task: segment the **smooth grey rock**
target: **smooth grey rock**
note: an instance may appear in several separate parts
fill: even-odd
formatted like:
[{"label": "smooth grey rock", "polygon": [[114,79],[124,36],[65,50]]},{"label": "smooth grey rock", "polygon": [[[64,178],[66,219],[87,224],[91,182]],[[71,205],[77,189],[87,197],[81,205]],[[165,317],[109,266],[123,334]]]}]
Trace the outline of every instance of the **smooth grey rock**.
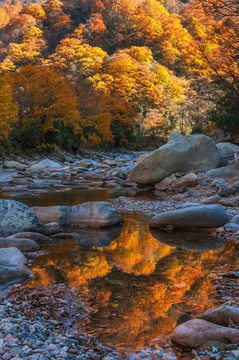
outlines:
[{"label": "smooth grey rock", "polygon": [[43,170],[47,171],[52,170],[57,170],[61,168],[61,165],[58,163],[49,159],[45,159],[35,164],[30,167],[30,170]]},{"label": "smooth grey rock", "polygon": [[159,214],[153,217],[150,221],[149,225],[154,228],[163,228],[169,226],[177,228],[203,228],[218,227],[222,226],[229,221],[228,215],[220,205],[202,205],[198,206],[192,206],[184,209],[171,211]]},{"label": "smooth grey rock", "polygon": [[0,248],[0,285],[20,280],[26,279],[31,273],[31,272],[25,265],[27,262],[27,260],[20,250],[14,247],[11,247],[7,248]]},{"label": "smooth grey rock", "polygon": [[219,151],[221,159],[229,159],[234,157],[234,153],[235,153],[239,154],[239,146],[236,145],[231,143],[225,142],[221,142],[216,145]]},{"label": "smooth grey rock", "polygon": [[227,326],[231,325],[231,322],[238,324],[239,322],[239,307],[229,305],[226,303],[221,306],[217,308],[210,309],[197,316],[197,318],[212,322],[213,323],[220,325]]},{"label": "smooth grey rock", "polygon": [[13,237],[9,236],[11,237],[4,238],[0,238],[0,248],[5,248],[14,247],[22,251],[37,249],[39,247],[37,243],[34,241],[30,239],[18,238]]},{"label": "smooth grey rock", "polygon": [[70,220],[70,216],[71,208],[67,206],[51,206],[47,207],[32,207],[32,209],[35,213],[43,225],[44,224],[55,222],[59,223],[60,226],[66,226],[69,224]]},{"label": "smooth grey rock", "polygon": [[22,203],[17,201],[0,199],[0,235],[8,235],[24,231],[35,231],[37,232],[42,230],[41,224],[35,213],[29,207]]},{"label": "smooth grey rock", "polygon": [[131,181],[141,185],[153,185],[168,176],[178,171],[182,172],[195,170],[200,171],[207,171],[216,168],[220,162],[220,155],[215,143],[212,139],[204,135],[198,134],[200,135],[175,136],[165,145],[153,152],[145,158],[130,172],[129,177]]},{"label": "smooth grey rock", "polygon": [[225,225],[224,227],[226,231],[234,232],[238,232],[239,230],[239,224],[238,224],[231,222],[226,224]]},{"label": "smooth grey rock", "polygon": [[22,253],[21,251],[14,247],[10,247],[8,248],[4,248],[0,249],[0,265],[9,266],[19,266],[27,264],[27,262],[28,262],[26,258]]},{"label": "smooth grey rock", "polygon": [[204,320],[198,319],[194,319],[188,321],[183,324],[178,326],[174,331],[172,337],[172,341],[178,345],[192,348],[196,348],[210,340],[214,340],[219,341],[225,343],[239,343],[239,330],[217,325],[213,323]]},{"label": "smooth grey rock", "polygon": [[70,226],[87,227],[108,227],[116,225],[122,222],[122,218],[118,211],[113,208],[109,203],[102,201],[97,202],[88,202],[74,206],[72,209],[70,216]]},{"label": "smooth grey rock", "polygon": [[206,177],[211,178],[219,178],[230,179],[236,176],[239,176],[239,164],[234,164],[236,165],[230,165],[211,170],[206,173]]},{"label": "smooth grey rock", "polygon": [[239,214],[237,215],[236,215],[232,218],[230,222],[234,223],[239,224]]}]

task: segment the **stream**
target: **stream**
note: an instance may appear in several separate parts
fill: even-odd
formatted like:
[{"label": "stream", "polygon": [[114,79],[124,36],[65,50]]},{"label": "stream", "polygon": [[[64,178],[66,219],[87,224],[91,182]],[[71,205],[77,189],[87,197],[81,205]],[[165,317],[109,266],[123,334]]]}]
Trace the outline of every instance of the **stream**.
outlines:
[{"label": "stream", "polygon": [[[80,285],[88,310],[87,321],[84,326],[84,333],[95,336],[104,345],[114,347],[119,351],[126,351],[130,359],[146,358],[165,350],[169,349],[165,359],[170,359],[170,336],[176,326],[211,307],[217,306],[228,299],[226,293],[219,294],[214,285],[217,276],[226,271],[236,271],[239,267],[238,251],[239,246],[232,241],[213,237],[208,231],[177,231],[169,233],[155,230],[150,231],[148,227],[148,217],[137,214],[122,214],[124,221],[122,226],[106,230],[69,229],[69,238],[58,238],[52,244],[42,245],[43,254],[34,260],[31,268],[35,275],[24,285],[28,287],[40,287],[55,284],[65,284],[72,287]],[[148,193],[130,194],[127,190],[121,191],[88,190],[84,191],[56,192],[40,194],[34,197],[14,198],[30,206],[73,205],[86,201],[107,200],[121,195],[152,199]]]}]

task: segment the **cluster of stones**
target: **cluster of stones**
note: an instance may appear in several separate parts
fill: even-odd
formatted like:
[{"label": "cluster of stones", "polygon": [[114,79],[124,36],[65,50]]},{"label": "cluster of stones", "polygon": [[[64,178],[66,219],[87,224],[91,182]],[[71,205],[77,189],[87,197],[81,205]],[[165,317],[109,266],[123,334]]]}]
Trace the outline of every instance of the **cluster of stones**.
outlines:
[{"label": "cluster of stones", "polygon": [[50,159],[44,159],[39,162],[35,161],[28,161],[21,159],[21,162],[9,160],[2,163],[2,170],[0,176],[0,188],[4,196],[8,194],[12,195],[32,196],[40,192],[49,191],[65,191],[70,189],[81,190],[96,188],[104,188],[115,189],[123,187],[129,187],[134,185],[126,181],[128,172],[133,168],[135,159],[137,158],[137,154],[132,153],[130,154],[117,154],[110,157],[103,155],[94,160],[88,158],[84,159],[77,155],[75,157],[67,158],[68,160],[61,163],[58,161]]},{"label": "cluster of stones", "polygon": [[[56,359],[79,360],[89,360],[93,359],[98,360],[117,360],[122,359],[120,355],[105,347],[98,343],[96,339],[92,337],[90,342],[88,337],[82,334],[76,334],[70,329],[66,330],[61,324],[60,320],[47,316],[44,312],[44,305],[41,305],[37,314],[30,312],[30,319],[28,309],[31,298],[27,298],[23,301],[16,303],[15,299],[7,297],[2,299],[0,307],[0,358],[3,360],[17,360],[21,359],[30,360],[49,360]],[[58,292],[64,291],[64,286],[58,286]],[[67,303],[65,307],[75,305]],[[53,295],[55,289],[51,289]],[[80,316],[84,316],[83,312]]]},{"label": "cluster of stones", "polygon": [[239,323],[239,308],[228,303],[226,303],[218,308],[208,310],[201,314],[195,319],[190,320],[178,326],[174,331],[172,336],[172,340],[176,345],[197,350],[194,354],[196,354],[195,360],[196,359],[203,355],[212,355],[212,358],[220,358],[234,360],[239,359],[239,350],[238,346],[239,342],[239,331],[238,327]]},{"label": "cluster of stones", "polygon": [[[7,170],[0,175],[0,185],[3,193],[36,193],[41,191],[74,189],[81,190],[92,188],[117,188],[128,187],[154,190],[157,199],[163,200],[159,206],[157,201],[153,202],[151,214],[156,215],[151,218],[149,225],[152,229],[161,229],[216,228],[220,232],[227,232],[239,239],[239,166],[238,162],[239,146],[227,143],[215,144],[213,140],[203,135],[191,135],[183,137],[174,131],[170,137],[168,143],[152,153],[140,157],[135,165],[137,154],[117,156],[101,159],[72,159],[63,164],[49,159],[34,163],[7,161],[2,166]],[[123,221],[118,210],[139,212],[142,202],[123,198],[113,202],[114,207],[106,202],[88,202],[71,207],[65,206],[35,207],[31,209],[21,203],[11,200],[0,200],[0,268],[1,278],[0,285],[27,278],[30,273],[24,252],[38,249],[40,244],[50,241],[49,236],[57,240],[57,232],[62,237],[70,235],[60,233],[63,228],[84,228],[86,240],[89,229],[97,229],[114,228]],[[208,341],[239,343],[239,330],[229,327],[231,321],[239,322],[237,310],[225,306],[221,309],[204,314],[199,318],[178,326],[173,335],[173,341],[180,346],[198,348]],[[102,233],[103,243],[107,244],[113,233]],[[215,321],[215,313],[225,314],[225,310],[228,314]],[[6,352],[5,357],[15,355]],[[94,241],[98,241],[99,233]],[[53,348],[56,344],[48,345]],[[149,201],[145,206],[149,208]],[[177,206],[171,205],[176,202]]]},{"label": "cluster of stones", "polygon": [[83,228],[108,228],[122,223],[121,215],[108,202],[89,202],[77,205],[73,207],[56,206],[52,207],[40,207],[31,209],[19,202],[12,200],[6,200],[0,199],[0,233],[2,237],[0,239],[0,284],[8,283],[12,281],[21,280],[29,276],[31,272],[26,266],[27,260],[21,251],[35,250],[44,242],[48,242],[48,235],[52,235],[61,232],[61,226]]}]

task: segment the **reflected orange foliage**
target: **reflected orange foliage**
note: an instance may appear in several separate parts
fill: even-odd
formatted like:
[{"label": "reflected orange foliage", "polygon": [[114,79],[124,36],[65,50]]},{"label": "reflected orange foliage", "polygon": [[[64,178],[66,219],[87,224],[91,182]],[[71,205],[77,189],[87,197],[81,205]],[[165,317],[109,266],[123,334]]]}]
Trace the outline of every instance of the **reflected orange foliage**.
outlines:
[{"label": "reflected orange foliage", "polygon": [[[84,284],[84,292],[89,296],[91,313],[87,331],[98,334],[101,328],[101,341],[110,342],[118,347],[141,347],[166,342],[175,327],[180,316],[184,313],[198,313],[215,304],[214,294],[214,288],[211,282],[214,277],[211,273],[211,268],[215,270],[218,262],[229,262],[235,267],[239,265],[234,247],[229,244],[216,251],[203,251],[183,250],[171,247],[156,240],[149,232],[146,225],[133,216],[129,216],[129,220],[125,222],[120,236],[109,245],[103,248],[88,248],[76,242],[61,243],[55,246],[53,251],[50,246],[45,248],[51,254],[40,257],[34,262],[33,269],[37,276],[27,286],[39,286],[45,284],[48,277],[54,275],[56,281],[63,281],[70,285]],[[64,253],[64,258],[60,254]]]}]

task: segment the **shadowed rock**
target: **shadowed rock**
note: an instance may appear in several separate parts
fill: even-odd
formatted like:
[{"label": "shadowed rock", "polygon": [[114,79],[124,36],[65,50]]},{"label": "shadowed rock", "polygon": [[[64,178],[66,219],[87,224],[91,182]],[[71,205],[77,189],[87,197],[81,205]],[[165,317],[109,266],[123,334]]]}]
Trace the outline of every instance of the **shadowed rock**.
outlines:
[{"label": "shadowed rock", "polygon": [[209,321],[219,325],[223,325],[226,326],[231,325],[231,322],[238,324],[239,322],[239,307],[233,306],[231,306],[227,304],[223,304],[223,305],[217,308],[208,310],[197,316],[200,320],[201,319]]},{"label": "shadowed rock", "polygon": [[209,233],[205,231],[175,231],[171,232],[161,231],[156,229],[150,228],[150,232],[154,238],[163,243],[173,247],[181,248],[191,250],[207,251],[212,250],[216,250],[222,247],[227,238],[223,239],[216,237],[214,237]]},{"label": "shadowed rock", "polygon": [[110,245],[110,243],[118,238],[121,232],[122,228],[121,226],[117,226],[109,229],[97,229],[99,230],[91,229],[84,229],[78,230],[79,238],[77,238],[78,241],[83,244],[87,246],[104,247]]}]

